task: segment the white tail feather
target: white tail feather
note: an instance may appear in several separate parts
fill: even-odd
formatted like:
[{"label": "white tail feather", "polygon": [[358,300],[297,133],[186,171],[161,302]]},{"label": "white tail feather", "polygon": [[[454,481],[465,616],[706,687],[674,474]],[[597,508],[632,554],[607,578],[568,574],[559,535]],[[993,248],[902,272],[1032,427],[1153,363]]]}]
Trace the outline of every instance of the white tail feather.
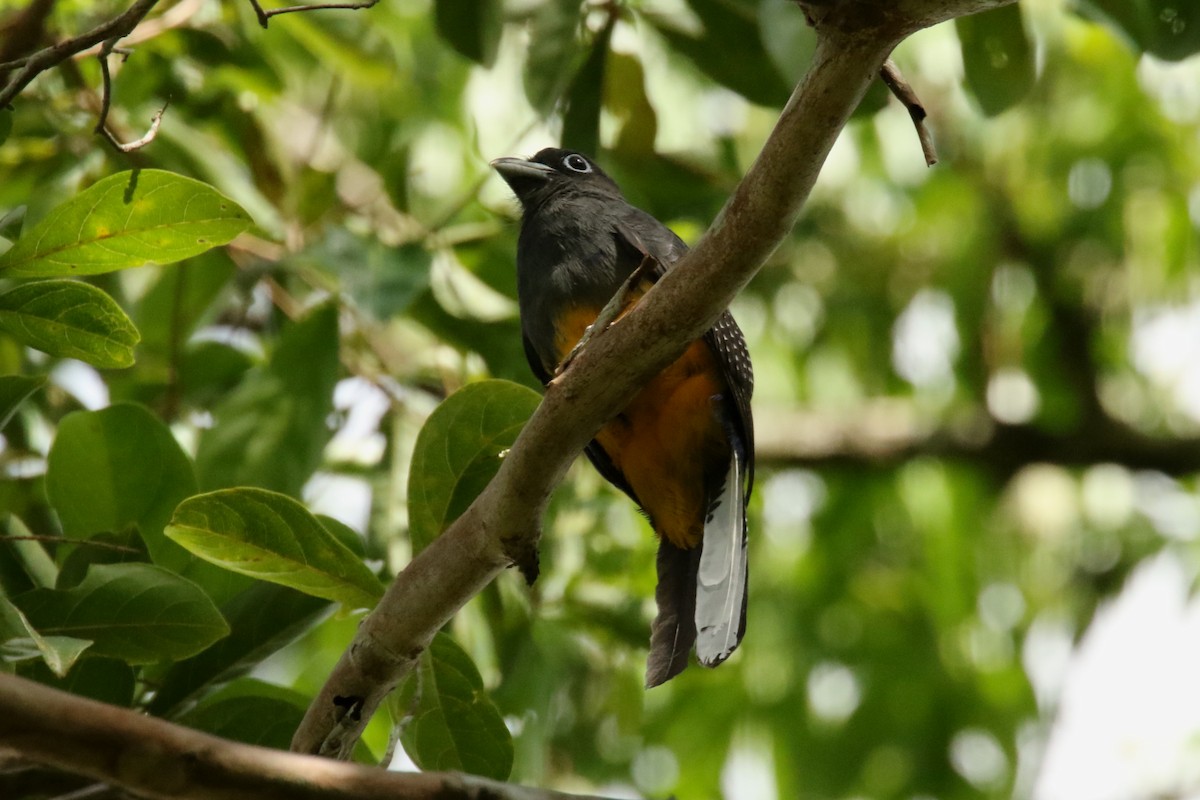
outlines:
[{"label": "white tail feather", "polygon": [[737,646],[745,587],[746,567],[746,550],[744,534],[744,505],[741,457],[734,446],[729,470],[705,521],[702,549],[698,573],[695,619],[697,632],[696,653],[705,666],[715,666],[725,660]]}]

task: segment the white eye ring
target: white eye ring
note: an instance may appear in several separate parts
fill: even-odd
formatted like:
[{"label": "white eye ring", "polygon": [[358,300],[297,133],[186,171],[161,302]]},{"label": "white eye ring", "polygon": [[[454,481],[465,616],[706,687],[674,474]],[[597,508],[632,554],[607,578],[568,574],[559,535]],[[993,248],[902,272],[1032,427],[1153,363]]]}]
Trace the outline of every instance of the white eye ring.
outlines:
[{"label": "white eye ring", "polygon": [[563,165],[574,172],[586,174],[592,172],[592,166],[584,157],[578,154],[572,153],[563,158]]}]

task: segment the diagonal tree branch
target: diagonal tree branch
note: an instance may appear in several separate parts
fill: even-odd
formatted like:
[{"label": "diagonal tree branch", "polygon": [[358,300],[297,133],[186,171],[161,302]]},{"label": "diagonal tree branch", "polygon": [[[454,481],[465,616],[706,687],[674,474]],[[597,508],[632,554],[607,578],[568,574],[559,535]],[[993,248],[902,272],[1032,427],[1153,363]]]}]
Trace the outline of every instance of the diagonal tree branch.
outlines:
[{"label": "diagonal tree branch", "polygon": [[312,705],[293,740],[293,750],[345,758],[378,705],[408,672],[437,629],[509,564],[535,565],[540,522],[550,493],[599,427],[626,405],[639,388],[701,335],[752,277],[791,228],[835,139],[895,45],[912,31],[958,16],[1008,4],[1014,0],[826,0],[799,4],[818,32],[818,45],[810,69],[788,103],[760,155],[703,239],[622,321],[594,339],[563,376],[556,378],[492,481],[460,517],[400,573],[376,608],[362,621],[357,634]]},{"label": "diagonal tree branch", "polygon": [[455,773],[398,773],[232,742],[136,712],[87,699],[11,675],[0,675],[0,756],[13,752],[22,758],[126,789],[143,797],[176,800],[233,800],[240,797],[261,800],[599,800],[603,798],[536,789]]},{"label": "diagonal tree branch", "polygon": [[[129,34],[134,28],[157,4],[158,0],[136,0],[126,11],[85,33],[41,50],[13,64],[22,68],[0,91],[0,108],[6,107],[30,82],[42,72],[59,64],[76,54],[108,40],[118,40]],[[0,65],[1,70],[11,65]]]}]

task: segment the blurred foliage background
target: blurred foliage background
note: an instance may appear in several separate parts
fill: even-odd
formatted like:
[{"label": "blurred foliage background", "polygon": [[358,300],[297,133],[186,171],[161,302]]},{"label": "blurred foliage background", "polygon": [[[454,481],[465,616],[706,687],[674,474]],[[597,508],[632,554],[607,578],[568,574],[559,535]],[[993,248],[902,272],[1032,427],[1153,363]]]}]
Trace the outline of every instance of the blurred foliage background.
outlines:
[{"label": "blurred foliage background", "polygon": [[[652,693],[641,688],[654,584],[654,536],[632,506],[581,461],[554,497],[542,546],[543,576],[532,589],[506,574],[457,616],[449,631],[473,658],[515,739],[514,781],[630,797],[755,798],[1185,797],[1200,790],[1200,715],[1194,685],[1172,684],[1146,665],[1200,663],[1197,650],[1161,650],[1197,628],[1189,593],[1200,568],[1200,264],[1200,14],[1190,2],[1032,1],[913,36],[893,56],[927,107],[942,162],[927,170],[906,111],[876,86],[830,156],[803,219],[732,309],[748,337],[758,379],[759,481],[751,507],[751,600],[746,643],[719,671],[695,669]],[[559,144],[594,153],[634,201],[695,242],[754,157],[814,47],[799,9],[785,0],[385,0],[369,10],[282,15],[262,30],[248,2],[163,3],[124,43],[134,52],[114,68],[112,129],[128,141],[169,101],[158,139],[138,153],[118,155],[94,135],[100,70],[86,57],[45,74],[0,115],[0,214],[24,207],[30,222],[100,178],[136,166],[161,168],[206,181],[245,207],[257,227],[228,246],[168,268],[146,267],[93,279],[119,300],[143,333],[133,368],[98,371],[77,361],[49,359],[0,334],[0,373],[45,372],[51,377],[4,430],[0,511],[42,535],[62,530],[45,496],[46,457],[65,414],[133,400],[165,422],[194,462],[198,489],[253,485],[288,493],[358,532],[367,558],[391,575],[410,558],[406,504],[413,441],[425,417],[454,389],[488,376],[535,386],[521,352],[515,302],[516,205],[487,161]],[[252,674],[304,705],[348,642],[357,619],[307,605]],[[1090,676],[1095,690],[1070,700],[1104,609],[1144,569],[1166,605],[1145,605]],[[118,13],[122,3],[54,2],[44,30],[60,38]],[[115,683],[98,658],[77,667],[75,690],[104,695]],[[378,758],[388,737],[384,718],[366,739]],[[12,21],[25,5],[5,0],[0,14]],[[1130,718],[1126,705],[1163,714]]]}]

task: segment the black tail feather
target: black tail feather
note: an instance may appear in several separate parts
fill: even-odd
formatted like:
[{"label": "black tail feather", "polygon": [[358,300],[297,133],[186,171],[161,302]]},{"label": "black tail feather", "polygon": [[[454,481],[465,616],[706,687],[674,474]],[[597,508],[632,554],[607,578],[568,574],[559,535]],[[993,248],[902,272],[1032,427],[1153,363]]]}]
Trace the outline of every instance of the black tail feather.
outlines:
[{"label": "black tail feather", "polygon": [[689,550],[680,549],[664,538],[660,540],[657,561],[658,583],[656,593],[658,612],[653,624],[647,668],[646,683],[647,688],[659,685],[678,674],[687,666],[690,653],[696,638],[695,615],[696,583],[701,551],[699,546]]}]

